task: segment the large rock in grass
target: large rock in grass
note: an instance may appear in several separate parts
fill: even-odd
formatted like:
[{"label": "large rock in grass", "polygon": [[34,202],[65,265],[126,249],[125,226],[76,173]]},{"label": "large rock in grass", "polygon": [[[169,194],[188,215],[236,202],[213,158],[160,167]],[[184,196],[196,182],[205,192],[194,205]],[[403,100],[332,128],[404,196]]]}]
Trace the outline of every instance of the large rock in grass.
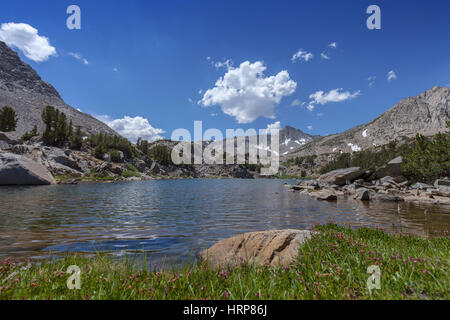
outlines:
[{"label": "large rock in grass", "polygon": [[353,168],[348,168],[335,170],[324,174],[319,177],[319,181],[324,181],[340,186],[347,184],[347,182],[351,182],[355,180],[359,179],[364,176],[365,172],[366,171],[362,170],[358,167],[351,167]]},{"label": "large rock in grass", "polygon": [[203,261],[207,261],[212,268],[220,268],[235,267],[245,263],[261,265],[280,266],[278,265],[287,266],[297,257],[300,245],[311,237],[311,232],[304,230],[278,230],[274,231],[250,232],[220,241],[208,249],[202,251],[199,255]]},{"label": "large rock in grass", "polygon": [[0,185],[45,185],[56,184],[56,181],[46,167],[38,163],[23,156],[10,153],[0,153]]}]

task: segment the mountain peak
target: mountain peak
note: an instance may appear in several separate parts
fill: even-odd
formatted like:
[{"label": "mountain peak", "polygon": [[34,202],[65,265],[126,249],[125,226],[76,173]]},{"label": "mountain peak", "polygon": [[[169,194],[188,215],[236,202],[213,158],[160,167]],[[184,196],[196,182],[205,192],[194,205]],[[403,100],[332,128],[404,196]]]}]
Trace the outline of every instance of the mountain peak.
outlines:
[{"label": "mountain peak", "polygon": [[66,114],[68,120],[72,120],[74,126],[81,126],[82,130],[87,134],[106,133],[113,135],[118,135],[115,131],[102,122],[87,114],[82,113],[68,105],[64,102],[56,89],[48,83],[42,80],[38,73],[29,65],[22,61],[17,53],[6,45],[5,43],[0,41],[0,108],[7,105],[13,108],[18,116],[18,121],[16,131],[11,134],[12,137],[19,138],[26,132],[30,130],[36,125],[39,132],[43,132],[44,126],[41,116],[43,109],[48,105],[53,106]]},{"label": "mountain peak", "polygon": [[41,77],[37,73],[31,66],[23,62],[15,51],[8,47],[4,42],[0,41],[0,89],[11,91],[13,91],[19,88],[50,96],[54,96],[60,98],[59,94],[55,88],[46,82],[42,81]]},{"label": "mountain peak", "polygon": [[342,133],[326,136],[309,143],[294,153],[288,155],[294,157],[315,154],[315,155],[339,152],[354,152],[372,148],[378,146],[384,145],[394,140],[398,140],[414,137],[417,133],[427,136],[431,136],[447,130],[446,125],[449,117],[450,99],[450,88],[436,86],[414,97],[406,98],[400,101],[394,106],[370,122],[350,129]]}]

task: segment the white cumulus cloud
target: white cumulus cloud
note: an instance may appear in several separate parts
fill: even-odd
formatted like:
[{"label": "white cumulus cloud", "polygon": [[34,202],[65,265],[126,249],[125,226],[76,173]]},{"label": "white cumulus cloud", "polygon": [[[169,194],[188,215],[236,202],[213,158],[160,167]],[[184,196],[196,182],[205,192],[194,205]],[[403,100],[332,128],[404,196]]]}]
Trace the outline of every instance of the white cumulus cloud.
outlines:
[{"label": "white cumulus cloud", "polygon": [[120,119],[112,119],[110,116],[104,115],[96,117],[101,121],[105,123],[114,130],[122,136],[130,140],[131,142],[136,143],[139,137],[150,142],[162,139],[164,137],[160,135],[166,132],[161,129],[153,128],[150,124],[148,120],[144,118],[139,116],[133,117],[126,116]]},{"label": "white cumulus cloud", "polygon": [[329,103],[336,102],[340,102],[353,99],[360,95],[360,91],[351,92],[349,91],[342,91],[343,89],[338,88],[325,93],[324,91],[318,91],[310,95],[311,100],[307,106],[308,110],[312,111],[317,104],[323,105]]},{"label": "white cumulus cloud", "polygon": [[281,125],[280,121],[277,121],[271,124],[268,124],[266,129],[262,129],[261,132],[263,134],[271,134],[271,130],[281,130]]},{"label": "white cumulus cloud", "polygon": [[313,59],[314,55],[313,54],[303,50],[304,49],[300,49],[292,56],[291,60],[293,64],[294,63],[298,60],[303,60],[306,62],[307,62],[312,59]]},{"label": "white cumulus cloud", "polygon": [[337,43],[335,42],[333,42],[329,44],[329,47],[333,48],[337,48]]},{"label": "white cumulus cloud", "polygon": [[38,30],[27,24],[21,23],[3,23],[0,28],[0,40],[6,43],[10,47],[19,49],[24,54],[26,58],[36,62],[42,62],[48,60],[49,57],[57,55],[56,49],[51,45],[48,38],[38,34]]},{"label": "white cumulus cloud", "polygon": [[206,107],[220,105],[222,112],[233,117],[240,123],[251,123],[259,117],[274,118],[274,113],[275,105],[279,104],[284,96],[288,96],[294,93],[298,84],[290,78],[288,71],[282,71],[274,76],[267,77],[263,74],[267,67],[260,61],[252,63],[245,61],[238,67],[229,67],[225,75],[217,80],[215,87],[210,89],[205,92],[203,97],[198,103]]},{"label": "white cumulus cloud", "polygon": [[267,130],[279,130],[281,129],[281,125],[280,121],[277,121],[277,122],[270,124],[267,126]]},{"label": "white cumulus cloud", "polygon": [[394,70],[392,70],[388,72],[387,76],[387,80],[389,81],[396,80],[397,78],[397,76]]}]

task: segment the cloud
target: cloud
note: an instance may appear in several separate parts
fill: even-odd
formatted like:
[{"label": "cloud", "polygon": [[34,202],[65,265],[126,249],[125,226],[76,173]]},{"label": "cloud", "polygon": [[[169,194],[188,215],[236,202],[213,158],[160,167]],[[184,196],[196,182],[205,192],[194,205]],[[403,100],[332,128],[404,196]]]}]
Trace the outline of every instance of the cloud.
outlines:
[{"label": "cloud", "polygon": [[81,60],[81,58],[82,58],[80,54],[78,53],[69,52],[68,55],[71,56],[76,59]]},{"label": "cloud", "polygon": [[321,53],[321,58],[327,60],[331,59],[330,58],[328,54],[324,52]]},{"label": "cloud", "polygon": [[14,23],[2,23],[0,30],[0,40],[4,42],[10,47],[19,49],[24,54],[26,58],[36,62],[42,62],[48,60],[49,57],[57,55],[56,49],[50,45],[49,39],[46,37],[38,35],[38,30],[27,24],[21,23]]},{"label": "cloud", "polygon": [[212,61],[211,64],[217,69],[221,69],[219,68],[225,67],[227,70],[233,67],[233,61],[230,59],[226,59],[228,60],[216,62]]},{"label": "cloud", "polygon": [[83,58],[81,54],[72,52],[69,52],[68,55],[73,57],[74,58],[78,60],[80,60],[86,65],[90,64],[89,63],[87,59]]},{"label": "cloud", "polygon": [[280,121],[276,121],[278,122],[275,122],[271,124],[270,123],[267,127],[267,130],[279,130],[281,129],[281,125]]},{"label": "cloud", "polygon": [[376,76],[372,76],[368,78],[369,84],[368,83],[369,87],[370,87],[374,86],[376,78]]},{"label": "cloud", "polygon": [[120,70],[116,67],[114,67],[113,70],[114,72],[118,72]]},{"label": "cloud", "polygon": [[198,104],[208,107],[216,105],[220,105],[222,112],[233,117],[240,123],[251,123],[259,117],[274,118],[274,111],[275,105],[279,104],[284,96],[288,96],[294,93],[298,84],[290,78],[288,71],[281,71],[277,75],[268,77],[263,74],[266,68],[262,62],[258,61],[251,63],[245,60],[238,68],[230,67],[224,76],[219,78],[213,88],[206,91],[203,97]]},{"label": "cloud", "polygon": [[161,129],[153,128],[150,124],[148,120],[144,118],[139,116],[133,117],[126,116],[121,119],[111,119],[111,117],[106,115],[96,117],[98,119],[106,124],[118,133],[132,142],[136,143],[139,137],[150,142],[162,139],[164,137],[160,135],[166,132]]},{"label": "cloud", "polygon": [[313,127],[312,126],[308,126],[307,129],[309,130],[313,130]]},{"label": "cloud", "polygon": [[298,60],[303,60],[306,62],[307,62],[312,59],[313,59],[314,55],[305,51],[302,50],[304,49],[300,49],[293,55],[291,59],[292,63],[294,63]]},{"label": "cloud", "polygon": [[279,130],[281,129],[281,125],[280,121],[277,121],[271,124],[268,124],[266,129],[261,130],[261,133],[264,134],[271,134],[271,131],[269,130]]},{"label": "cloud", "polygon": [[305,102],[301,102],[299,99],[295,99],[291,104],[291,106],[301,106],[305,104]]},{"label": "cloud", "polygon": [[[333,42],[329,44],[327,49],[321,53],[321,58],[324,60],[330,60],[331,52],[332,49],[335,49],[337,48],[337,43],[335,42]],[[329,49],[330,47],[331,49]]]},{"label": "cloud", "polygon": [[360,95],[360,91],[356,91],[352,93],[349,91],[342,92],[343,89],[333,89],[326,93],[323,91],[318,91],[310,95],[309,98],[312,99],[309,103],[307,107],[310,111],[314,110],[316,104],[322,105],[335,102],[340,102],[353,99]]},{"label": "cloud", "polygon": [[389,81],[396,80],[397,78],[397,77],[396,73],[392,70],[388,72],[387,76],[387,80]]}]

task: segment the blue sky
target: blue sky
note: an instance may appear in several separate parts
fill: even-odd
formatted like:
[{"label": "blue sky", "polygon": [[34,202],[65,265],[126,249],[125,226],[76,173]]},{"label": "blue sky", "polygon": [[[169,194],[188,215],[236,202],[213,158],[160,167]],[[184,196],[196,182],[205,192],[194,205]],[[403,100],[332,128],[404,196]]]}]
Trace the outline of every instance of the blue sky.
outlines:
[{"label": "blue sky", "polygon": [[[38,30],[38,35],[46,37],[57,53],[40,62],[33,61],[16,48],[24,60],[37,70],[44,80],[54,85],[67,103],[95,116],[107,115],[109,120],[140,116],[147,119],[152,127],[164,129],[167,138],[176,127],[192,130],[194,120],[202,120],[204,128],[264,128],[279,121],[282,126],[294,126],[308,133],[324,135],[342,131],[371,120],[403,98],[416,95],[437,85],[450,86],[450,2],[442,0],[414,1],[345,0],[341,1],[199,1],[95,1],[15,0],[1,3],[0,23],[24,23]],[[81,30],[68,30],[66,26],[66,7],[76,3],[81,9]],[[381,8],[381,30],[368,30],[366,8],[373,3]],[[236,76],[243,84],[240,93],[230,98]],[[217,80],[227,74],[231,77],[221,85],[205,97],[205,92],[215,87]],[[264,78],[252,76],[251,70],[263,70]],[[303,53],[293,62],[293,57],[301,48]],[[396,75],[388,80],[389,71]],[[247,68],[241,64],[247,62]]]}]

